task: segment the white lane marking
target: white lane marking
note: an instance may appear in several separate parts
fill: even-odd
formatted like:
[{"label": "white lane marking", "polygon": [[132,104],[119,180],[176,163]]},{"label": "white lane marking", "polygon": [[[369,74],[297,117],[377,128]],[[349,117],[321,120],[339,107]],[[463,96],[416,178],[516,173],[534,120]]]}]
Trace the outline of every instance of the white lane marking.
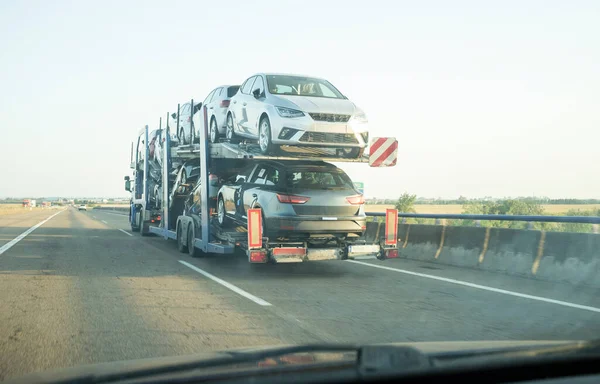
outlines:
[{"label": "white lane marking", "polygon": [[563,306],[600,313],[600,308],[588,306],[557,300],[536,296],[500,289],[452,279],[405,270],[383,266],[352,260],[347,260],[348,262],[391,271],[437,280],[478,289],[494,292],[507,295],[529,299]]},{"label": "white lane marking", "polygon": [[105,224],[109,224],[104,220],[99,220]]},{"label": "white lane marking", "polygon": [[133,236],[133,235],[126,231],[122,229],[117,229],[120,231],[128,235],[129,236]]},{"label": "white lane marking", "polygon": [[95,216],[91,216],[95,219],[97,219],[97,217]]},{"label": "white lane marking", "polygon": [[39,227],[57,215],[63,212],[63,210],[61,210],[35,225],[30,228],[21,234],[17,237],[1,247],[0,248],[0,255],[1,255],[12,247],[32,232]]},{"label": "white lane marking", "polygon": [[188,267],[210,279],[220,284],[246,298],[253,301],[258,304],[262,306],[270,306],[272,305],[268,302],[241,289],[236,286],[221,279],[193,265],[184,261],[179,260],[180,263]]},{"label": "white lane marking", "polygon": [[114,213],[106,212],[102,211],[102,213],[111,215],[123,217],[127,217],[128,215],[128,213],[118,214],[120,213]]}]

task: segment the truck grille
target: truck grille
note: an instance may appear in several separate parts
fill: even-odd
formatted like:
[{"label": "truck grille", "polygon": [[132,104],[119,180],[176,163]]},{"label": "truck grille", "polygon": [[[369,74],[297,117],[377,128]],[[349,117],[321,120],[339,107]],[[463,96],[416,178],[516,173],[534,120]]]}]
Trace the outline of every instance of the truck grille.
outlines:
[{"label": "truck grille", "polygon": [[314,143],[328,143],[351,144],[357,144],[358,142],[354,134],[325,133],[321,132],[305,132],[300,139],[301,142]]},{"label": "truck grille", "polygon": [[348,122],[351,116],[351,115],[336,114],[322,113],[309,113],[309,114],[313,120],[317,121],[332,122]]}]

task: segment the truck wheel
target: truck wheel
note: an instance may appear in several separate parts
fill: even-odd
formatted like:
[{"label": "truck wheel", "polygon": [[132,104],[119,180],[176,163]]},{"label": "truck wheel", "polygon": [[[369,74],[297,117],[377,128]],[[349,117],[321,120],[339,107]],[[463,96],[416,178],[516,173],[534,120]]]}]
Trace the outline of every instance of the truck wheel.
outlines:
[{"label": "truck wheel", "polygon": [[216,120],[214,117],[211,119],[210,128],[210,142],[213,143],[217,143],[219,138],[219,134],[217,125]]},{"label": "truck wheel", "polygon": [[187,247],[189,256],[194,257],[200,257],[201,255],[201,251],[194,246],[195,238],[194,229],[194,225],[195,224],[191,223],[188,225],[187,240]]},{"label": "truck wheel", "polygon": [[259,126],[259,142],[260,150],[263,155],[267,155],[273,152],[274,148],[272,141],[272,136],[270,124],[268,117],[264,116],[261,120]]},{"label": "truck wheel", "polygon": [[140,219],[139,230],[141,235],[144,236],[148,236],[149,234],[149,226],[146,221],[145,215],[144,214],[145,210],[142,210],[140,213]]},{"label": "truck wheel", "polygon": [[183,242],[182,235],[182,225],[178,225],[180,226],[177,226],[177,244],[179,252],[184,253],[185,253],[188,251],[187,246],[187,244]]}]

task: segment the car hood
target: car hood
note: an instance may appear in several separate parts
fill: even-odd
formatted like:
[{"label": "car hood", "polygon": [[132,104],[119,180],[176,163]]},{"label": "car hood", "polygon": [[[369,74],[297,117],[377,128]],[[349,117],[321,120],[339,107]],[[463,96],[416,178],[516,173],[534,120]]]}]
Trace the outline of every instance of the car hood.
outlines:
[{"label": "car hood", "polygon": [[302,111],[310,113],[326,113],[337,114],[352,115],[356,112],[357,108],[354,103],[346,99],[338,99],[318,97],[294,96],[272,95],[274,104],[276,106],[282,106],[301,110]]},{"label": "car hood", "polygon": [[[155,370],[167,369],[171,366],[177,366],[207,360],[226,357],[235,354],[256,352],[282,348],[287,345],[256,347],[202,353],[191,355],[121,361],[88,365],[82,365],[74,367],[29,374],[6,381],[5,383],[45,383],[70,382],[86,377],[102,377],[108,375],[125,375],[150,369]],[[413,347],[426,354],[448,353],[487,352],[517,348],[555,346],[577,342],[578,341],[563,341],[486,341],[464,342],[417,342],[372,344],[376,345],[405,346]],[[266,367],[276,365],[299,365],[322,362],[350,361],[356,358],[356,352],[312,352],[308,353],[284,355],[288,357],[298,355],[296,359],[266,359],[253,365],[257,367]]]}]

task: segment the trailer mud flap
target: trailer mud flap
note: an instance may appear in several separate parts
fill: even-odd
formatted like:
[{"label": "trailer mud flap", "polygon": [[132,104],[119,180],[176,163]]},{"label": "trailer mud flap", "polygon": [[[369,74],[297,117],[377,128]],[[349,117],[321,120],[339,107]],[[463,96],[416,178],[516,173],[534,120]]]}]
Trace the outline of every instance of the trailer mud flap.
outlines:
[{"label": "trailer mud flap", "polygon": [[261,209],[248,209],[247,213],[248,231],[248,247],[247,252],[249,263],[266,263],[268,260],[268,255],[267,250],[263,248],[262,218]]}]

